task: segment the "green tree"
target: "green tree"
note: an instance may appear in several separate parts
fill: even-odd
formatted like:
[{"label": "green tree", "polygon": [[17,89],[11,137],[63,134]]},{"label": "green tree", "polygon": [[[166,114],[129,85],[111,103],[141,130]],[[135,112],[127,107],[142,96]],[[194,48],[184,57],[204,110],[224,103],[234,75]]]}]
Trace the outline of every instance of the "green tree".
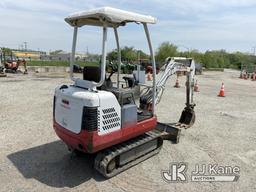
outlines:
[{"label": "green tree", "polygon": [[50,55],[56,55],[63,52],[63,50],[57,50],[50,52]]},{"label": "green tree", "polygon": [[210,68],[214,66],[215,64],[216,66],[215,62],[214,57],[213,57],[211,52],[210,51],[206,51],[203,57],[203,66],[206,68]]},{"label": "green tree", "polygon": [[12,57],[13,53],[12,55],[12,50],[10,48],[2,47],[1,49],[2,51],[3,61],[7,61],[5,60],[9,57]]},{"label": "green tree", "polygon": [[[129,47],[125,46],[126,47],[121,48],[121,58],[122,62],[131,63],[129,62],[137,61],[138,57],[138,50],[134,49],[133,47]],[[115,49],[113,50],[107,54],[107,59],[110,61],[116,61],[117,59],[117,49]],[[142,51],[140,51],[140,58],[146,59],[150,57],[145,53]]]},{"label": "green tree", "polygon": [[228,55],[230,63],[232,68],[241,68],[241,65],[244,61],[243,55],[241,53],[237,52],[236,53],[232,53]]},{"label": "green tree", "polygon": [[125,46],[125,47],[121,49],[121,53],[122,61],[126,61],[128,63],[132,61],[136,61],[137,59],[137,52],[133,47],[129,47]]},{"label": "green tree", "polygon": [[194,59],[196,63],[202,63],[203,61],[204,54],[199,52],[197,49],[191,49],[193,50],[183,52],[179,52],[178,56],[183,57],[189,57]]},{"label": "green tree", "polygon": [[115,49],[111,51],[112,52],[107,53],[107,59],[110,61],[116,61],[117,59],[117,50]]},{"label": "green tree", "polygon": [[137,55],[140,54],[140,59],[142,60],[146,60],[144,59],[149,60],[150,58],[150,56],[141,50],[137,50]]},{"label": "green tree", "polygon": [[175,45],[171,43],[167,42],[163,42],[158,48],[156,52],[156,61],[159,62],[164,62],[167,57],[173,57],[178,55],[178,47]]}]

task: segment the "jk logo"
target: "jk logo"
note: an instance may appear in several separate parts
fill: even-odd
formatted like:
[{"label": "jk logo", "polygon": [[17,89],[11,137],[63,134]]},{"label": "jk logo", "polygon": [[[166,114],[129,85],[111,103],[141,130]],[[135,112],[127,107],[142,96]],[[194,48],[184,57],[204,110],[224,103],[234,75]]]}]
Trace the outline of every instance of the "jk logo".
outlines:
[{"label": "jk logo", "polygon": [[187,180],[186,172],[187,170],[187,163],[171,163],[169,169],[170,170],[162,170],[162,172],[161,174],[163,179],[167,182],[186,182]]}]

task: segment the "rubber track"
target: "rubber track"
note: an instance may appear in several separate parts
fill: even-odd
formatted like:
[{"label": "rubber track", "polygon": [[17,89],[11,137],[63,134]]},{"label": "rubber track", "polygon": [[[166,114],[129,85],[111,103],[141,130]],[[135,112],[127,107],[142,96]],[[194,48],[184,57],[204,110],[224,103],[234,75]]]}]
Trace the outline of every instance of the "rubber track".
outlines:
[{"label": "rubber track", "polygon": [[[98,153],[95,159],[94,166],[94,168],[104,176],[108,178],[112,177],[129,168],[141,162],[158,153],[161,149],[163,143],[163,139],[162,139],[160,134],[153,131],[149,131],[151,132],[144,133],[144,134],[133,139],[129,140],[125,142],[111,147],[103,151]],[[108,173],[107,171],[108,165],[111,161],[113,159],[131,150],[135,149],[140,146],[155,139],[158,140],[158,144],[157,148],[135,159],[134,159],[121,167],[119,167],[115,168],[112,172]]]}]

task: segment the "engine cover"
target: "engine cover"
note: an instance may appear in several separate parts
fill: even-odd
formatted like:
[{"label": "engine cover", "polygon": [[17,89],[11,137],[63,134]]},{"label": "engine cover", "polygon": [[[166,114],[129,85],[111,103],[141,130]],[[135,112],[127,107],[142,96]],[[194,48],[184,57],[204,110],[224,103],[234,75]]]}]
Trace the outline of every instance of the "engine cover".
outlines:
[{"label": "engine cover", "polygon": [[105,91],[91,91],[77,87],[70,85],[72,86],[60,86],[56,87],[55,92],[55,98],[54,115],[56,123],[57,123],[66,129],[72,132],[77,134],[81,132],[83,119],[84,121],[87,118],[82,116],[87,113],[83,113],[84,107],[98,109],[94,111],[98,114],[94,116],[97,117],[95,124],[96,125],[95,130],[97,130],[99,135],[106,134],[117,130],[121,128],[121,109],[119,104],[116,98],[113,93]]}]

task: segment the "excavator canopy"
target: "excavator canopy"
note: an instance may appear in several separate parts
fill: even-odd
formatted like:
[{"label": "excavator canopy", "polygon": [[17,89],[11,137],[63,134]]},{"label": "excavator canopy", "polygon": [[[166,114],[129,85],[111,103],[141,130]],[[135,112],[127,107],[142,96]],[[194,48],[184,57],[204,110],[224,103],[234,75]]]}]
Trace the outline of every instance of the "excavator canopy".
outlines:
[{"label": "excavator canopy", "polygon": [[100,8],[94,9],[87,11],[77,12],[72,14],[66,18],[64,20],[72,26],[76,26],[80,27],[84,25],[102,26],[109,27],[116,27],[125,25],[127,22],[146,23],[155,24],[157,20],[157,19],[151,16],[139,14],[114,8],[108,7],[104,7]]}]

